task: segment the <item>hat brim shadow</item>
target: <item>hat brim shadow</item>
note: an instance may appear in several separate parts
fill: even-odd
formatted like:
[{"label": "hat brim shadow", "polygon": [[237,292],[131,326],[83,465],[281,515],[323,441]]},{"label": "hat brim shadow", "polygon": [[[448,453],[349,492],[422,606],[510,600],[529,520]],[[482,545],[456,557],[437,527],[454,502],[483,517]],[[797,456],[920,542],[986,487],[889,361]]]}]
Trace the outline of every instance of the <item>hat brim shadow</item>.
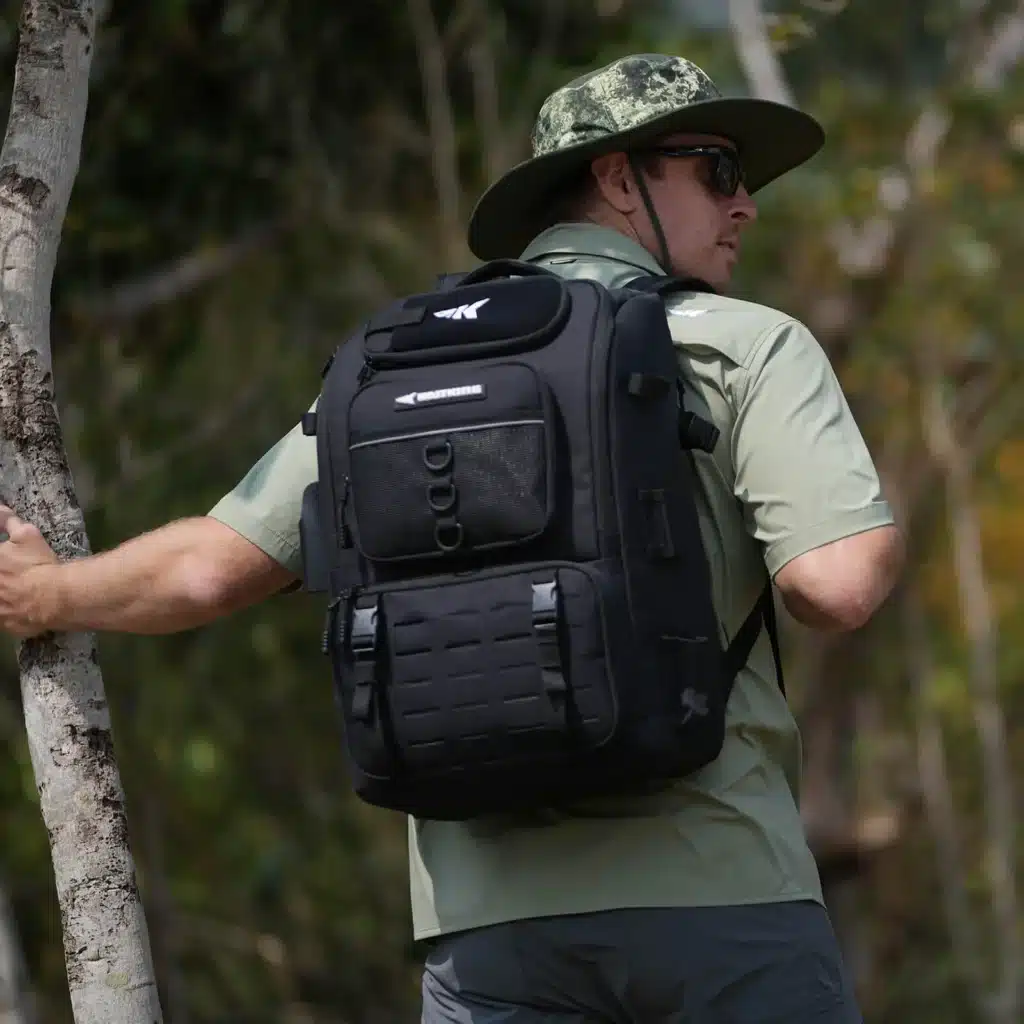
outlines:
[{"label": "hat brim shadow", "polygon": [[772,101],[744,98],[721,98],[695,103],[653,118],[627,131],[612,133],[520,163],[496,182],[481,196],[471,217],[468,240],[471,251],[482,260],[517,257],[540,231],[547,227],[546,218],[553,193],[588,162],[605,153],[641,148],[671,134],[686,133],[718,135],[730,139],[737,147],[744,169],[746,187],[751,194],[814,156],[824,144],[825,134],[817,120],[800,110]]}]

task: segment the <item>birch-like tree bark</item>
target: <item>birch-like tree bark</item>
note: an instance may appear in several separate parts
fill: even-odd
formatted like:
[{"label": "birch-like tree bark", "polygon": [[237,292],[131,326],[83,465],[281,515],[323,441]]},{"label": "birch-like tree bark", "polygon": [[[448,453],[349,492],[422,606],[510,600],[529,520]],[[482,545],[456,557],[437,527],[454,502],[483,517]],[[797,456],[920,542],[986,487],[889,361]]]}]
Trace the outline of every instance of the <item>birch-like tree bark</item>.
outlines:
[{"label": "birch-like tree bark", "polygon": [[[0,158],[0,497],[22,518],[36,525],[62,560],[89,554],[83,516],[74,492],[54,400],[49,334],[50,292],[62,226],[79,160],[97,15],[93,0],[25,0],[21,15],[17,61],[9,120]],[[129,845],[123,791],[114,756],[110,718],[92,636],[49,635],[21,644],[18,652],[28,739],[44,822],[48,830],[62,921],[66,968],[75,1024],[157,1024],[161,1017],[148,938]]]}]

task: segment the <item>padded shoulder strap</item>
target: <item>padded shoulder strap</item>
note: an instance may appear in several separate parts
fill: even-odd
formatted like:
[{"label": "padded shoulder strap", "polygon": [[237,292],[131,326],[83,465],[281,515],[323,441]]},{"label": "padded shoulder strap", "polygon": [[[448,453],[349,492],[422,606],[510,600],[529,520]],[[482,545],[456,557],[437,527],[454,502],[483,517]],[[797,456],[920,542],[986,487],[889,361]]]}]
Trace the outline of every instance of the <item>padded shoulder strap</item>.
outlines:
[{"label": "padded shoulder strap", "polygon": [[469,272],[444,273],[438,276],[435,282],[434,290],[438,292],[446,292],[465,284],[479,283],[506,277],[558,277],[553,271],[533,263],[510,259],[496,259],[485,263]]},{"label": "padded shoulder strap", "polygon": [[[740,628],[724,656],[727,700],[739,672],[747,663],[763,626],[767,630],[772,650],[778,686],[785,696],[785,685],[772,585],[769,581],[754,607]],[[695,277],[679,278],[666,275],[644,275],[629,281],[624,287],[665,297],[677,292],[690,291],[717,293],[716,289],[707,282]],[[717,430],[710,443],[692,443],[684,446],[712,450],[717,436]],[[680,392],[681,417],[687,416],[699,425],[716,429],[693,416],[683,412],[682,396]],[[691,423],[680,418],[680,433],[683,438],[684,428]]]}]

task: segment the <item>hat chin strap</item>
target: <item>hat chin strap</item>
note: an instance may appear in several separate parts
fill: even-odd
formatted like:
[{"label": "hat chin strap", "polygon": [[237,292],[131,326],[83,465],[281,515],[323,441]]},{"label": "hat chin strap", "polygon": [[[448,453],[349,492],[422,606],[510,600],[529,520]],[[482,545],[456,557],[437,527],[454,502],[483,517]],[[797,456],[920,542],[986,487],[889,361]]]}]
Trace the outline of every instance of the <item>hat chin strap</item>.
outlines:
[{"label": "hat chin strap", "polygon": [[659,249],[660,261],[662,268],[666,274],[672,274],[671,260],[665,235],[647,186],[644,174],[638,164],[633,154],[628,154],[628,160],[656,237]]}]

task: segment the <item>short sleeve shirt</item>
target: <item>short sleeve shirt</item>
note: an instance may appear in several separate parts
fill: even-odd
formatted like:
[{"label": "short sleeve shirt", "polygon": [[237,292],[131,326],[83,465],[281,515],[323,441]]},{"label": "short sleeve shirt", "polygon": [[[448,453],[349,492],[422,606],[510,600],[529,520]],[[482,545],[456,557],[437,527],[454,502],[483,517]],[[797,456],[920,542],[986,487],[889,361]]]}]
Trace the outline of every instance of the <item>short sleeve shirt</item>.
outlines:
[{"label": "short sleeve shirt", "polygon": [[[653,796],[589,800],[565,811],[467,822],[408,821],[413,934],[420,939],[521,918],[623,908],[740,904],[822,898],[816,866],[807,844],[799,812],[800,742],[797,726],[776,681],[770,645],[763,631],[746,666],[739,674],[728,708],[726,741],[721,756],[704,770]],[[894,522],[871,458],[826,355],[805,325],[774,309],[714,294],[682,293],[666,305],[690,408],[714,422],[721,434],[714,453],[696,453],[702,538],[710,563],[722,641],[727,645],[753,606],[767,578],[800,554],[836,540]],[[315,443],[295,427],[210,512],[296,572],[299,568],[298,521],[303,487],[315,477]],[[555,226],[537,237],[522,256],[564,276],[594,279],[612,288],[660,269],[644,248],[612,230],[576,224]]]}]

